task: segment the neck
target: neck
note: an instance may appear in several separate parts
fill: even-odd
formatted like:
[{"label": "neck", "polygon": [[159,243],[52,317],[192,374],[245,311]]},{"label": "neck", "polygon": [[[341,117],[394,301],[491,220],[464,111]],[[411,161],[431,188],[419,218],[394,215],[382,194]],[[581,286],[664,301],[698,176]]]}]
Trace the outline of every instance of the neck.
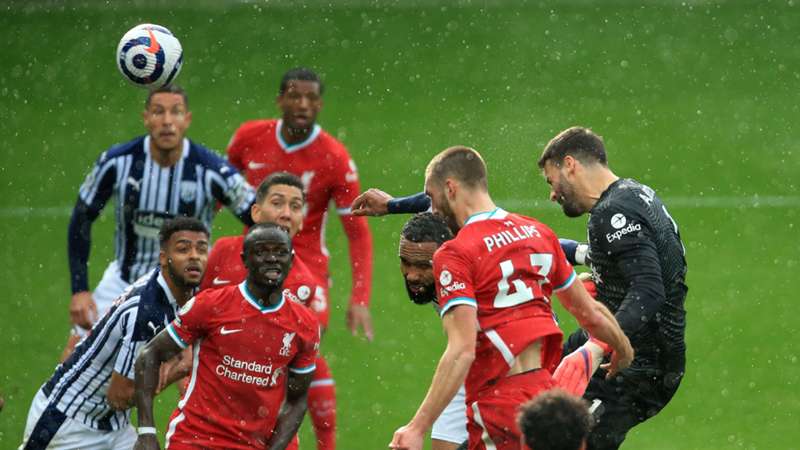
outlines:
[{"label": "neck", "polygon": [[288,125],[284,120],[281,127],[280,133],[285,142],[292,144],[301,142],[305,140],[309,137],[314,126],[313,122],[308,128],[293,128]]},{"label": "neck", "polygon": [[607,166],[597,165],[594,167],[587,168],[587,174],[584,178],[583,186],[580,187],[582,192],[585,192],[583,202],[587,211],[591,210],[605,191],[615,182],[619,179]]},{"label": "neck", "polygon": [[246,286],[248,290],[253,296],[257,302],[263,306],[273,306],[278,304],[282,297],[282,285],[272,286],[267,286],[254,282],[249,276],[246,281]]},{"label": "neck", "polygon": [[170,167],[176,164],[182,155],[183,145],[183,140],[181,140],[178,146],[172,149],[162,149],[156,146],[152,138],[150,141],[150,153],[152,160],[162,167]]},{"label": "neck", "polygon": [[162,273],[165,281],[177,303],[178,307],[182,307],[194,294],[194,287],[187,287],[181,282],[172,278],[169,273],[168,269],[162,267]]},{"label": "neck", "polygon": [[497,208],[488,193],[476,190],[474,191],[464,191],[463,204],[460,208],[454,208],[456,219],[459,225],[463,226],[467,219],[472,216],[479,213],[492,211]]}]

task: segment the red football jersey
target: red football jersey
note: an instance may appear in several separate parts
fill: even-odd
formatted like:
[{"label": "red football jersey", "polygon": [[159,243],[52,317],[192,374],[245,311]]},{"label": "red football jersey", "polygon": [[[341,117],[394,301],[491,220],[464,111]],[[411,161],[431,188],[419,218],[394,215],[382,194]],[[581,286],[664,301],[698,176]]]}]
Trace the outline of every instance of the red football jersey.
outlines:
[{"label": "red football jersey", "polygon": [[467,402],[471,401],[481,388],[507,373],[516,355],[537,339],[543,338],[542,355],[542,366],[552,373],[561,356],[561,332],[555,320],[550,303],[551,293],[570,286],[576,277],[572,266],[568,263],[555,234],[545,225],[531,218],[509,213],[497,207],[494,211],[474,215],[470,217],[454,239],[444,244],[434,255],[434,270],[439,302],[442,316],[455,305],[469,305],[477,308],[477,316],[480,328],[476,348],[476,358],[466,378]]},{"label": "red football jersey", "polygon": [[258,186],[265,177],[274,172],[287,171],[300,177],[305,187],[306,195],[306,211],[303,228],[293,239],[295,251],[312,267],[320,285],[328,286],[328,251],[325,245],[324,231],[329,204],[333,199],[349,239],[353,279],[352,302],[366,305],[369,301],[371,286],[372,258],[372,244],[366,218],[350,216],[350,206],[360,191],[356,166],[344,146],[316,124],[307,140],[289,146],[280,135],[281,120],[268,119],[245,122],[234,134],[227,150],[229,162],[242,172],[251,185]]},{"label": "red football jersey", "polygon": [[275,426],[280,407],[285,397],[287,372],[306,373],[314,371],[319,344],[319,327],[312,313],[306,308],[283,297],[278,305],[267,307],[260,305],[248,291],[244,282],[238,285],[204,291],[184,305],[178,316],[166,329],[177,345],[185,348],[192,343],[193,359],[190,382],[170,421],[166,437],[168,448],[265,448]]},{"label": "red football jersey", "polygon": [[[201,290],[226,286],[239,283],[245,280],[247,272],[241,257],[243,246],[244,236],[222,237],[215,242],[209,255],[205,274],[200,287]],[[317,279],[300,257],[296,254],[292,263],[289,273],[284,281],[284,294],[293,300],[311,308],[322,326],[327,328],[329,317],[329,310],[325,289],[317,283]]]}]

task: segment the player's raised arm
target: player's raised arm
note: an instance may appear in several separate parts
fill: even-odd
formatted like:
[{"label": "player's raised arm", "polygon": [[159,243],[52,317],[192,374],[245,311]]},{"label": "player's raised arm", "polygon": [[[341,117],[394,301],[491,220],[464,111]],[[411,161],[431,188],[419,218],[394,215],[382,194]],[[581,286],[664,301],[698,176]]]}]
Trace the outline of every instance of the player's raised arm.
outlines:
[{"label": "player's raised arm", "polygon": [[162,331],[143,348],[135,363],[135,400],[138,416],[138,429],[139,437],[134,448],[138,450],[151,449],[158,449],[159,447],[153,414],[153,399],[159,384],[159,369],[161,364],[181,352],[183,348],[171,337],[169,328]]},{"label": "player's raised arm", "polygon": [[558,297],[563,306],[576,318],[581,327],[585,329],[592,336],[610,345],[614,351],[609,369],[609,377],[613,376],[620,370],[629,366],[633,359],[634,353],[629,340],[616,321],[604,305],[594,300],[588,293],[581,282],[573,282],[566,288],[558,292]]}]

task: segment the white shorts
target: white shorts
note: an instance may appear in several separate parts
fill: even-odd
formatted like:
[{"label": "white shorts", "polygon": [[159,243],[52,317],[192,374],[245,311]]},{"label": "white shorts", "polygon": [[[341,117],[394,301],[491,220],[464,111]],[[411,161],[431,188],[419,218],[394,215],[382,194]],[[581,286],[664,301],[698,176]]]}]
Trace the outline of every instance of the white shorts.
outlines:
[{"label": "white shorts", "polygon": [[54,407],[49,405],[47,397],[40,389],[33,400],[28,414],[23,443],[18,450],[29,448],[34,449],[44,448],[58,450],[76,449],[87,450],[103,450],[132,449],[137,439],[137,435],[133,427],[129,424],[124,428],[114,431],[104,431],[91,428],[77,421],[66,417]]},{"label": "white shorts", "polygon": [[460,444],[467,440],[468,436],[466,425],[467,421],[466,415],[465,392],[464,386],[462,385],[452,400],[434,423],[432,427],[431,438],[444,441]]},{"label": "white shorts", "polygon": [[[97,316],[94,324],[110,309],[113,303],[125,290],[130,284],[121,278],[121,274],[116,259],[109,264],[104,272],[103,276],[96,289],[91,293],[97,307]],[[73,328],[73,333],[81,337],[87,336],[88,330],[76,325]]]}]

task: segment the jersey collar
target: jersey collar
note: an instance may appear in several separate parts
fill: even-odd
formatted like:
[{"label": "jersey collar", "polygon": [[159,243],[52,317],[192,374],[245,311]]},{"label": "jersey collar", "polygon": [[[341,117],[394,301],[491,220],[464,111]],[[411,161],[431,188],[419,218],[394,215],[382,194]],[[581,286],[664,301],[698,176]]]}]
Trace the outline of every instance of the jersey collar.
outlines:
[{"label": "jersey collar", "polygon": [[280,302],[276,305],[272,306],[264,306],[260,304],[250,292],[247,288],[246,280],[239,284],[239,289],[242,295],[251,305],[257,309],[263,314],[276,312],[281,309],[285,302],[285,295],[282,293]]},{"label": "jersey collar", "polygon": [[[147,160],[149,161],[151,160],[150,145],[151,138],[149,134],[144,136],[143,143],[143,149]],[[191,145],[188,138],[184,137],[182,143],[183,147],[182,152],[182,159],[185,159],[189,154],[190,149]]]},{"label": "jersey collar", "polygon": [[177,310],[177,302],[168,285],[164,277],[162,272],[158,269],[157,282],[161,287],[164,292],[169,303],[173,308],[173,309]]},{"label": "jersey collar", "polygon": [[491,211],[477,213],[472,215],[465,220],[464,226],[477,222],[485,220],[494,219],[504,219],[508,214],[508,212],[498,207]]},{"label": "jersey collar", "polygon": [[308,146],[317,138],[321,131],[321,127],[317,124],[314,125],[310,134],[304,141],[295,144],[291,144],[286,143],[281,134],[283,123],[282,119],[279,119],[275,128],[276,138],[279,144],[286,153],[292,153]]}]

